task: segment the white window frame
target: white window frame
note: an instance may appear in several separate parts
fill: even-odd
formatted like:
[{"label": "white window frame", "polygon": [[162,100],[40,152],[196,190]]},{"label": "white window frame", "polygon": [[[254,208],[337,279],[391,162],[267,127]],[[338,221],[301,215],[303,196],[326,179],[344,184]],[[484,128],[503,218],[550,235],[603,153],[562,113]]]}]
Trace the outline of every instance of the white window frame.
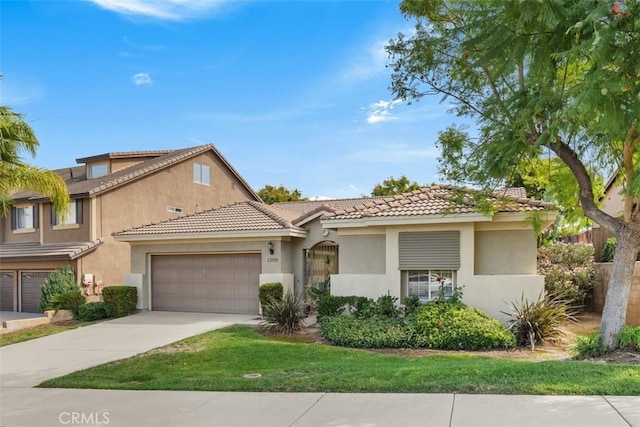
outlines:
[{"label": "white window frame", "polygon": [[183,208],[179,207],[171,206],[167,206],[167,212],[176,213],[183,213]]},{"label": "white window frame", "polygon": [[[15,231],[34,230],[34,211],[35,205],[26,205],[24,206],[16,206],[15,221]],[[29,213],[27,216],[27,211]]]},{"label": "white window frame", "polygon": [[[108,175],[109,171],[109,164],[105,162],[101,163],[98,163],[90,165],[89,170],[89,179],[95,179],[104,176]],[[96,169],[98,169],[97,173]]]},{"label": "white window frame", "polygon": [[[444,285],[443,289],[445,293],[444,298],[447,299],[452,296],[456,287],[456,281],[457,271],[448,269],[429,269],[425,270],[406,270],[406,292],[408,297],[417,296],[421,301],[425,302],[437,300],[440,296],[441,287]],[[414,278],[422,279],[424,280],[411,280]]]},{"label": "white window frame", "polygon": [[197,163],[193,163],[193,179],[194,183],[196,183],[207,186],[211,186],[211,167],[207,165]]}]

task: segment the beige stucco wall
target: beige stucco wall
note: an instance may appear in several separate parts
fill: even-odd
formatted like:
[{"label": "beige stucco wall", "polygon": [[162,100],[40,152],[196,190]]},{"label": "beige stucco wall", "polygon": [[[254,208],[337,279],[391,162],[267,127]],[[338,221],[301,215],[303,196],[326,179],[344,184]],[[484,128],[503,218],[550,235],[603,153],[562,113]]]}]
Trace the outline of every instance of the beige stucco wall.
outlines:
[{"label": "beige stucco wall", "polygon": [[[110,233],[176,217],[179,215],[167,211],[167,206],[179,207],[183,209],[182,215],[213,208],[239,201],[253,199],[251,195],[223,165],[221,161],[211,153],[207,152],[109,192],[96,196],[94,204],[96,211],[92,217],[95,222],[92,232],[94,238],[103,238],[104,242],[96,251],[85,258],[83,272],[92,274],[106,285],[122,284],[130,270],[130,252],[128,243],[116,242]],[[205,164],[211,166],[211,186],[193,183],[193,163]]]},{"label": "beige stucco wall", "polygon": [[601,209],[608,214],[612,216],[617,217],[624,215],[624,202],[623,198],[620,193],[621,189],[619,186],[614,183],[614,185],[611,185],[605,195],[601,200]]},{"label": "beige stucco wall", "polygon": [[304,268],[305,264],[304,255],[304,250],[309,249],[321,242],[333,242],[341,244],[336,230],[323,230],[319,217],[302,226],[307,230],[307,237],[304,239],[293,239],[291,243],[291,255],[292,269],[294,276],[294,284],[295,292],[300,294],[304,292]]},{"label": "beige stucco wall", "polygon": [[514,274],[535,275],[537,262],[536,237],[532,230],[496,230],[492,231],[475,231],[475,275],[495,275]]},{"label": "beige stucco wall", "polygon": [[90,220],[90,204],[89,199],[77,199],[75,203],[82,203],[82,224],[61,225],[55,226],[51,224],[51,211],[54,207],[49,203],[43,204],[43,213],[40,224],[42,228],[43,236],[43,243],[82,242],[90,241],[90,229],[91,225]]},{"label": "beige stucco wall", "polygon": [[[10,212],[8,215],[1,218],[0,227],[0,243],[17,243],[36,242],[40,242],[41,236],[41,229],[43,221],[42,214],[43,213],[42,204],[37,204],[39,211],[40,218],[39,219],[39,225],[37,228],[25,230],[11,230],[11,219]],[[29,205],[28,204],[17,204],[17,206]]]},{"label": "beige stucco wall", "polygon": [[339,256],[340,274],[360,274],[364,273],[373,274],[384,274],[385,270],[386,246],[384,233],[375,235],[340,236]]},{"label": "beige stucco wall", "polygon": [[[523,295],[530,300],[536,300],[544,288],[544,277],[535,275],[535,254],[536,242],[530,238],[531,231],[523,230],[525,225],[518,223],[460,223],[454,224],[415,225],[409,226],[389,226],[384,229],[386,248],[384,274],[372,274],[368,271],[362,271],[358,274],[342,274],[344,266],[341,262],[341,273],[331,277],[331,293],[337,295],[362,295],[375,299],[388,293],[402,301],[407,290],[402,286],[399,265],[399,233],[403,232],[456,230],[460,232],[460,259],[461,265],[457,273],[457,286],[463,288],[463,300],[466,304],[480,308],[493,317],[505,321],[506,317],[501,311],[508,311],[509,306],[505,303],[519,298]],[[512,252],[501,250],[502,262],[517,265],[519,270],[524,270],[519,274],[477,274],[476,267],[477,250],[488,250],[497,245],[498,239],[509,239],[502,242],[503,247],[513,244]],[[369,230],[365,228],[339,229],[340,239],[350,236],[366,235]],[[480,260],[479,265],[484,269],[491,268],[494,272],[500,268],[491,262]],[[528,243],[520,245],[511,241],[523,238]],[[486,241],[476,244],[475,239],[479,234]],[[488,237],[486,233],[496,233],[496,237]]]}]

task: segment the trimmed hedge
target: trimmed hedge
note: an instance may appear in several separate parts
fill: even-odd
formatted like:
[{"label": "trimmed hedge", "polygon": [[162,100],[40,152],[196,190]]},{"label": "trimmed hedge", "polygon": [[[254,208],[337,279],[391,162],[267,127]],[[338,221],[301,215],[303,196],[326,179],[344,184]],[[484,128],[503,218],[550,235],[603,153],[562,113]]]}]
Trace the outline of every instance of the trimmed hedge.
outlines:
[{"label": "trimmed hedge", "polygon": [[382,318],[376,317],[369,319],[356,318],[351,316],[333,316],[323,318],[320,322],[321,331],[324,338],[332,342],[334,345],[357,348],[407,348],[416,347],[416,340],[411,330],[407,328],[403,321],[396,319]]},{"label": "trimmed hedge", "polygon": [[50,307],[54,310],[69,310],[73,312],[74,318],[78,317],[79,308],[86,303],[86,298],[82,294],[79,288],[78,289],[65,292],[60,294],[55,295],[51,298]]},{"label": "trimmed hedge", "polygon": [[[513,333],[497,320],[491,318],[479,309],[469,307],[460,302],[445,302],[429,303],[415,307],[415,312],[405,317],[389,317],[384,315],[387,310],[381,310],[375,306],[387,307],[388,303],[387,299],[381,299],[377,302],[361,297],[333,297],[324,301],[324,306],[319,305],[319,313],[322,306],[325,315],[318,318],[323,337],[336,345],[359,348],[423,348],[453,350],[485,350],[497,348],[510,348],[516,346],[516,339]],[[354,315],[339,315],[348,309]],[[361,311],[354,309],[359,302]],[[339,313],[331,315],[326,313]]]},{"label": "trimmed hedge", "polygon": [[461,303],[440,302],[427,304],[419,308],[415,317],[416,321],[417,345],[434,349],[453,350],[486,350],[498,348],[510,348],[516,346],[516,339],[513,333],[497,320],[491,318],[485,313],[477,308],[469,307]]},{"label": "trimmed hedge", "polygon": [[259,291],[259,298],[260,306],[264,307],[268,304],[270,300],[274,300],[281,301],[284,297],[284,292],[282,283],[275,282],[260,284]]},{"label": "trimmed hedge", "polygon": [[121,317],[126,316],[135,312],[137,304],[137,288],[132,286],[111,286],[103,288],[102,292],[103,298],[109,317]]},{"label": "trimmed hedge", "polygon": [[316,302],[318,314],[318,318],[337,316],[347,311],[355,316],[360,317],[359,313],[364,314],[371,310],[374,303],[372,299],[360,296],[343,296],[325,295]]},{"label": "trimmed hedge", "polygon": [[109,317],[109,316],[105,302],[91,302],[83,305],[78,308],[78,312],[77,319],[85,321],[91,321],[104,319]]}]

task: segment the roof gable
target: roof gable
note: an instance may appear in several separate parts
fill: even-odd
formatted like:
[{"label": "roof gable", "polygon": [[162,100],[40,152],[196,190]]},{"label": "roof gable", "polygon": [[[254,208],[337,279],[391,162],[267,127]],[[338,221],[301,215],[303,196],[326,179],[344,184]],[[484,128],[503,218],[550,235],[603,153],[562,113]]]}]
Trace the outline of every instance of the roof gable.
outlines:
[{"label": "roof gable", "polygon": [[295,217],[295,213],[284,211],[256,201],[246,201],[175,218],[169,220],[133,228],[112,234],[125,242],[129,237],[142,236],[150,237],[155,236],[188,235],[201,236],[205,233],[211,235],[229,233],[266,231],[281,232],[306,233],[304,229],[292,224],[291,220]]},{"label": "roof gable", "polygon": [[[85,161],[103,158],[148,157],[157,155],[134,165],[94,179],[87,179],[85,166],[59,169],[55,171],[65,180],[69,193],[72,197],[93,196],[112,190],[136,180],[141,179],[149,175],[196,156],[211,151],[244,187],[256,201],[262,201],[258,195],[237,171],[212,144],[174,150],[158,151],[148,151],[109,153],[80,159],[77,161]],[[26,199],[39,200],[44,198],[33,192],[20,192],[13,195],[14,200],[22,200]]]}]

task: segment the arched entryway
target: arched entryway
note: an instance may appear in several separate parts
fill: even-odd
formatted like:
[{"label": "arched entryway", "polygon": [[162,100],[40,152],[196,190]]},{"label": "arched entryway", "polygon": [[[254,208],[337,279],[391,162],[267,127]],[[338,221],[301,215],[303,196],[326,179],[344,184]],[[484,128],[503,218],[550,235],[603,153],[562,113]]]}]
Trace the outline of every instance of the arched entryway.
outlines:
[{"label": "arched entryway", "polygon": [[330,274],[337,274],[339,270],[338,251],[338,244],[332,241],[322,241],[310,248],[305,250],[305,289],[311,286],[316,286],[330,278]]}]

